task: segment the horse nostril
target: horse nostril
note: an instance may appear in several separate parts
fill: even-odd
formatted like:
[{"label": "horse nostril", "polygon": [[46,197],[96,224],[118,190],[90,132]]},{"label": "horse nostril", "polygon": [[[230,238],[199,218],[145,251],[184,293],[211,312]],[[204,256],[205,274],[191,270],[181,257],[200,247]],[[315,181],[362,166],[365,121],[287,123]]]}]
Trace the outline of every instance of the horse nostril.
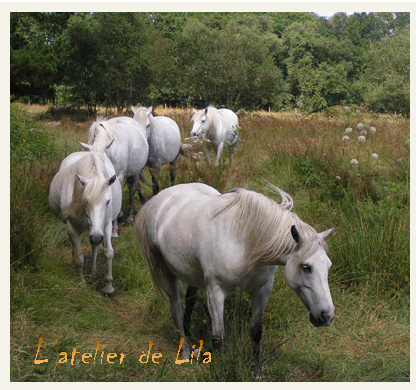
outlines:
[{"label": "horse nostril", "polygon": [[101,235],[91,235],[89,238],[91,245],[99,245],[103,240],[103,236]]}]

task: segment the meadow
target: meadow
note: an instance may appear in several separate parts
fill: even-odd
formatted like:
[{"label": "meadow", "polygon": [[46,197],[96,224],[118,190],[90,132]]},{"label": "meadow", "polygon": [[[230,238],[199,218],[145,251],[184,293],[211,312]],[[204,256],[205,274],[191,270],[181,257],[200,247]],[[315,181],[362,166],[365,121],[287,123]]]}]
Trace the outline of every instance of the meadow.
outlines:
[{"label": "meadow", "polygon": [[[333,324],[326,328],[313,328],[306,309],[285,283],[283,267],[278,269],[274,289],[266,308],[261,346],[262,382],[409,382],[410,375],[410,119],[338,107],[319,114],[252,112],[240,112],[240,139],[236,156],[231,166],[225,152],[220,167],[206,165],[201,143],[188,140],[192,110],[156,107],[156,114],[169,116],[177,122],[182,132],[182,142],[192,144],[192,150],[179,159],[176,183],[204,182],[223,192],[239,186],[257,191],[279,201],[266,182],[272,183],[290,194],[294,200],[294,212],[319,231],[338,225],[329,243],[329,255],[334,263],[328,279],[337,313]],[[119,236],[113,243],[115,253],[113,272],[116,296],[110,299],[101,293],[104,270],[103,253],[99,252],[97,277],[85,286],[81,284],[72,262],[72,252],[65,226],[51,214],[47,199],[49,185],[62,159],[71,152],[81,150],[78,141],[86,141],[87,130],[94,119],[85,112],[60,109],[44,106],[11,104],[10,114],[10,382],[50,381],[155,382],[184,381],[254,381],[249,369],[250,353],[250,299],[241,292],[227,299],[225,310],[226,339],[222,350],[212,352],[212,362],[176,363],[179,338],[170,314],[168,300],[155,291],[146,265],[141,257],[132,226],[121,222]],[[210,349],[210,320],[201,291],[193,315],[193,339]],[[92,252],[87,238],[83,235],[83,248],[88,270]],[[160,181],[161,189],[169,184],[168,168],[163,168]],[[151,197],[151,189],[143,185],[145,197]],[[142,207],[137,196],[135,209]]]}]

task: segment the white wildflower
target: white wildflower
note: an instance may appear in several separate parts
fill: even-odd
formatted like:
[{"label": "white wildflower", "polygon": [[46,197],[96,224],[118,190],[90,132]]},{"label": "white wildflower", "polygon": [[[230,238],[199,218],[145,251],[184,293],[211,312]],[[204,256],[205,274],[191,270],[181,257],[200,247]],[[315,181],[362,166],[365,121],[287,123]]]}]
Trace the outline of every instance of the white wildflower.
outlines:
[{"label": "white wildflower", "polygon": [[361,142],[365,142],[366,140],[366,138],[362,135],[361,135],[358,137],[358,141]]},{"label": "white wildflower", "polygon": [[336,177],[337,180],[341,180],[341,177],[340,176],[336,176]]},{"label": "white wildflower", "polygon": [[376,128],[374,127],[370,127],[369,130],[372,134],[376,133]]},{"label": "white wildflower", "polygon": [[349,127],[345,129],[345,133],[351,133],[352,132],[352,128],[350,127]]},{"label": "white wildflower", "polygon": [[345,136],[342,137],[342,141],[345,141],[350,139],[350,137],[345,135]]},{"label": "white wildflower", "polygon": [[352,159],[350,162],[350,164],[355,165],[359,164],[357,163],[359,162],[355,159]]},{"label": "white wildflower", "polygon": [[372,153],[372,155],[371,155],[374,159],[378,159],[378,155],[376,153]]},{"label": "white wildflower", "polygon": [[360,129],[364,127],[365,126],[361,123],[358,123],[357,125],[357,129]]}]

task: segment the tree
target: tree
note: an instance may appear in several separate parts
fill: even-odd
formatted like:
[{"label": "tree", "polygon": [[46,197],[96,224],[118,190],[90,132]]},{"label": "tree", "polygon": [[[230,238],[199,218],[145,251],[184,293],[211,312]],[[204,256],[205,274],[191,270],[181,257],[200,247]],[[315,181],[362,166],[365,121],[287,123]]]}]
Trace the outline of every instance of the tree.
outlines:
[{"label": "tree", "polygon": [[375,43],[369,51],[365,69],[360,78],[362,85],[364,98],[369,108],[377,111],[388,112],[398,111],[407,117],[410,113],[410,33],[401,33],[386,40]]},{"label": "tree", "polygon": [[58,82],[60,78],[59,65],[59,45],[56,41],[56,38],[60,33],[64,27],[68,18],[68,14],[54,13],[31,13],[19,12],[10,14],[10,82],[11,93],[17,98],[25,96],[32,101],[43,101],[54,100],[54,84]]},{"label": "tree", "polygon": [[65,48],[65,80],[66,84],[73,87],[74,97],[78,97],[90,107],[98,103],[117,106],[118,112],[124,107],[142,100],[149,82],[147,43],[147,36],[144,20],[145,15],[137,13],[99,13],[95,14],[79,14],[71,18],[64,36]]},{"label": "tree", "polygon": [[277,38],[274,34],[260,32],[257,27],[250,27],[250,22],[245,15],[239,15],[242,19],[234,18],[222,29],[210,28],[198,20],[193,19],[188,22],[179,38],[179,60],[178,66],[182,69],[181,83],[187,92],[188,98],[193,105],[204,106],[210,103],[236,109],[242,106],[249,108],[267,107],[269,105],[276,105],[279,101],[279,94],[284,91],[284,82],[280,70],[275,66],[273,56]]},{"label": "tree", "polygon": [[135,101],[142,100],[145,94],[145,90],[149,84],[149,72],[148,67],[147,36],[144,18],[148,14],[134,13],[120,13],[96,13],[94,20],[94,31],[99,47],[99,51],[97,60],[99,65],[101,92],[105,94],[107,102],[115,105],[118,111]]},{"label": "tree", "polygon": [[90,110],[96,102],[97,98],[97,86],[99,83],[99,66],[97,61],[99,52],[99,44],[93,30],[93,15],[86,13],[80,13],[71,17],[62,38],[63,44],[63,55],[62,59],[64,72],[64,82],[71,90],[73,96],[67,96],[67,99],[79,106],[85,103]]},{"label": "tree", "polygon": [[332,105],[340,104],[341,100],[348,100],[349,95],[348,86],[352,77],[353,46],[349,40],[340,41],[334,37],[323,36],[318,32],[318,22],[307,22],[303,23],[293,23],[284,31],[280,44],[279,53],[287,75],[287,81],[290,87],[290,91],[298,107],[305,111],[318,111]]}]

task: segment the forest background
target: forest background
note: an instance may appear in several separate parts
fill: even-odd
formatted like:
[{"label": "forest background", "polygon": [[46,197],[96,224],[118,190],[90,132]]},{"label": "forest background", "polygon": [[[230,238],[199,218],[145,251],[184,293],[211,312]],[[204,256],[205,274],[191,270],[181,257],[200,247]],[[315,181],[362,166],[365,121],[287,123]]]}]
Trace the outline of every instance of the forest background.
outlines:
[{"label": "forest background", "polygon": [[297,109],[307,113],[329,110],[333,106],[358,106],[377,112],[410,115],[410,12],[337,13],[328,19],[309,12],[240,12],[236,13],[222,12],[199,13],[195,12],[116,12],[89,13],[59,12],[12,12],[10,16],[10,86],[11,100],[26,103],[51,103],[59,107],[85,107],[94,112],[98,106],[113,107],[120,112],[136,104],[182,107],[226,106],[232,109],[288,111]]}]

